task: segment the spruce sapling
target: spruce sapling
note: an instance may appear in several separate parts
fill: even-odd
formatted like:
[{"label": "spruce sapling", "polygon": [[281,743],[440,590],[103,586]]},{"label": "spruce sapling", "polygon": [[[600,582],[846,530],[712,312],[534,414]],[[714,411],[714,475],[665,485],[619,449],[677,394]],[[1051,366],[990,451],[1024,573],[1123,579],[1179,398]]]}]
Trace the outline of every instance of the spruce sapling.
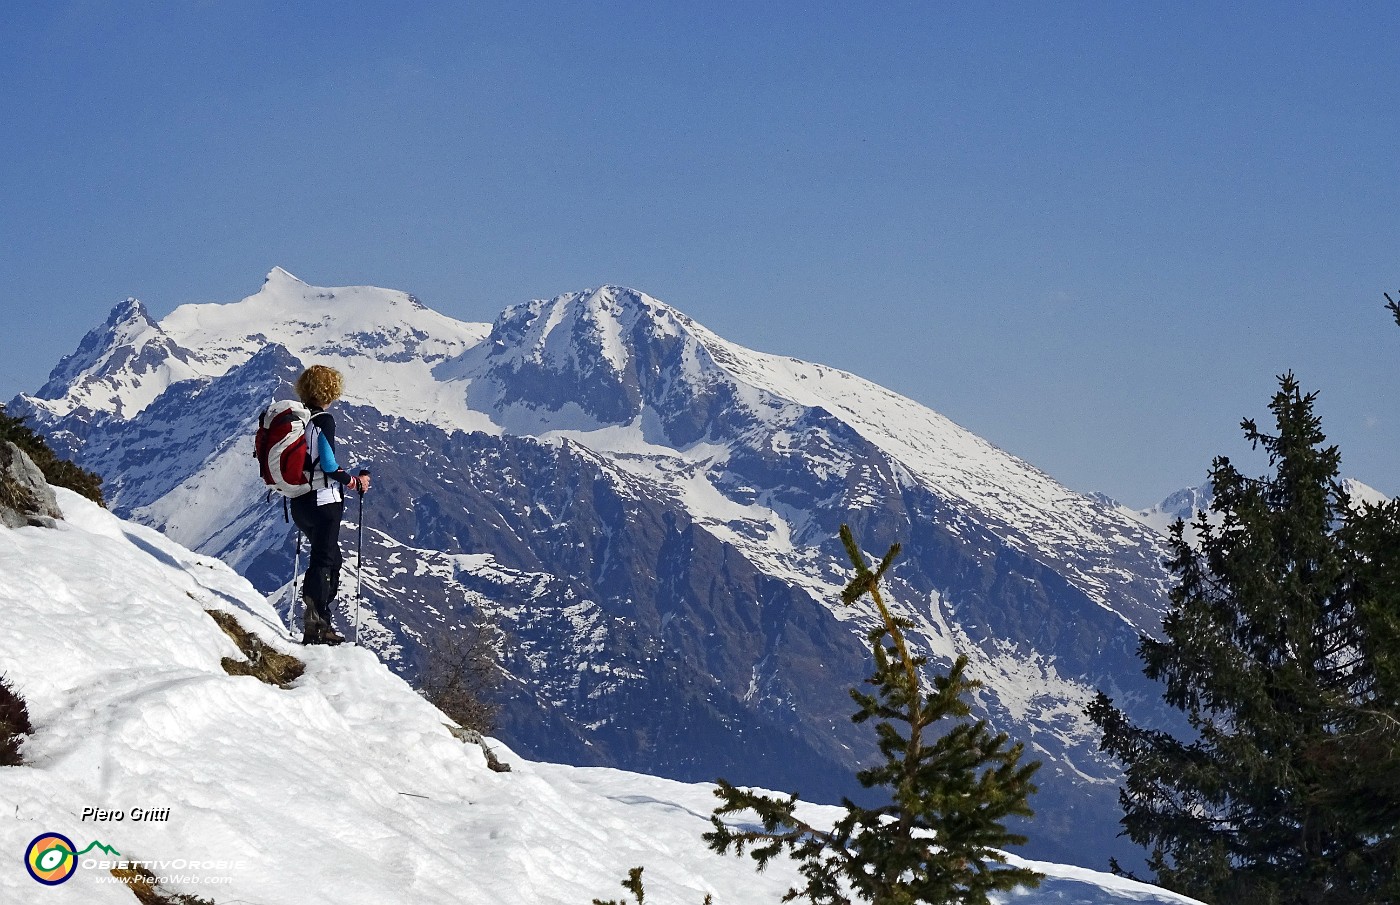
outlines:
[{"label": "spruce sapling", "polygon": [[[811,825],[797,816],[797,794],[778,799],[719,780],[716,795],[722,801],[711,816],[713,831],[703,837],[715,852],[749,853],[759,871],[782,852],[798,862],[806,885],[790,889],[783,901],[805,898],[815,905],[850,905],[851,896],[880,905],[923,903],[985,905],[991,892],[1038,885],[1040,875],[1028,869],[1004,867],[1007,858],[997,849],[1026,842],[1002,824],[1010,816],[1033,816],[1026,799],[1036,790],[1030,779],[1040,764],[1020,764],[1024,746],[992,731],[984,720],[971,721],[966,695],[981,684],[966,676],[967,658],[962,656],[926,690],[919,677],[927,658],[912,655],[904,635],[910,621],[893,615],[881,594],[880,581],[900,552],[896,543],[873,571],[845,525],[840,536],[856,573],[841,596],[847,606],[869,595],[880,618],[868,635],[877,668],[867,682],[876,688],[873,694],[852,688],[857,723],[873,722],[883,762],[856,774],[863,786],[888,788],[891,800],[884,806],[869,809],[844,800],[845,815],[828,831]],[[732,827],[721,818],[754,814],[762,829]],[[932,730],[947,720],[953,726],[935,738]]]}]

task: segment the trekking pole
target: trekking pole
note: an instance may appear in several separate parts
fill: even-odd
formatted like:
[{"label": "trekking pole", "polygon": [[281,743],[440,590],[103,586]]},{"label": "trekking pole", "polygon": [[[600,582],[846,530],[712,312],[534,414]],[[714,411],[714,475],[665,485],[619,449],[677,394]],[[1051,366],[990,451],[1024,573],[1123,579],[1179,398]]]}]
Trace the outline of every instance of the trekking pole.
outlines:
[{"label": "trekking pole", "polygon": [[[357,530],[357,548],[356,571],[357,575],[356,598],[355,631],[354,640],[358,646],[360,639],[360,615],[362,576],[364,512],[364,489],[357,487],[359,498],[359,508]],[[362,468],[359,472],[360,477],[368,478],[370,471]]]},{"label": "trekking pole", "polygon": [[294,570],[291,585],[291,597],[288,610],[288,632],[295,637],[295,605],[299,595],[297,586],[299,574],[299,566],[301,550],[302,533],[298,528],[294,562]]}]

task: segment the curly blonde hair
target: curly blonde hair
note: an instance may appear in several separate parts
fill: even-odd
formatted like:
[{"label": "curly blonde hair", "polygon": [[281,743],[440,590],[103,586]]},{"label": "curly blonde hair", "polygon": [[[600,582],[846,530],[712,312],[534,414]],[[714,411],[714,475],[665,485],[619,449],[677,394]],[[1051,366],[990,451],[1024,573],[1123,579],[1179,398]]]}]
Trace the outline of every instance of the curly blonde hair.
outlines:
[{"label": "curly blonde hair", "polygon": [[337,369],[322,365],[313,365],[305,370],[298,378],[296,384],[296,391],[302,402],[309,406],[324,409],[341,397],[344,385],[343,377]]}]

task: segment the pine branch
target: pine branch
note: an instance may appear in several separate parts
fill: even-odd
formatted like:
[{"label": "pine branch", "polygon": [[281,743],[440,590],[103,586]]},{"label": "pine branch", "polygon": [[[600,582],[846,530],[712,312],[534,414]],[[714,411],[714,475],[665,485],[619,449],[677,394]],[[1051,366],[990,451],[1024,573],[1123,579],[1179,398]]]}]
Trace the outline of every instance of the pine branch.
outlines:
[{"label": "pine branch", "polygon": [[893,641],[898,658],[903,667],[910,707],[908,721],[912,727],[908,747],[911,753],[917,750],[920,741],[922,709],[919,698],[920,685],[914,661],[909,652],[899,620],[895,619],[886,605],[879,589],[879,580],[900,553],[901,547],[897,542],[889,548],[878,568],[873,573],[869,569],[867,563],[848,526],[843,524],[840,529],[840,537],[857,574],[842,594],[843,603],[851,604],[867,593],[871,596],[884,623],[885,629]]},{"label": "pine branch", "polygon": [[[642,880],[643,868],[639,866],[629,870],[628,879],[621,881],[620,885],[634,896],[635,905],[645,905],[645,892]],[[627,905],[629,904],[618,900],[610,900],[606,901],[596,898],[592,900],[592,905]],[[712,895],[706,894],[703,900],[703,905],[713,905]]]}]

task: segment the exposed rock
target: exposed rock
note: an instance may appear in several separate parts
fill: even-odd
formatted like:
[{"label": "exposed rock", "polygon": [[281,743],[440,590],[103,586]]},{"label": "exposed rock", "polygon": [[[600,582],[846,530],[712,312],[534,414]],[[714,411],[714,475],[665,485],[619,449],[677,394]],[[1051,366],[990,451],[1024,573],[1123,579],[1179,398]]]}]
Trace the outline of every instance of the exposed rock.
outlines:
[{"label": "exposed rock", "polygon": [[9,528],[28,526],[53,527],[55,520],[63,518],[52,488],[47,484],[41,471],[25,452],[13,443],[7,441],[0,444],[0,523]]}]

